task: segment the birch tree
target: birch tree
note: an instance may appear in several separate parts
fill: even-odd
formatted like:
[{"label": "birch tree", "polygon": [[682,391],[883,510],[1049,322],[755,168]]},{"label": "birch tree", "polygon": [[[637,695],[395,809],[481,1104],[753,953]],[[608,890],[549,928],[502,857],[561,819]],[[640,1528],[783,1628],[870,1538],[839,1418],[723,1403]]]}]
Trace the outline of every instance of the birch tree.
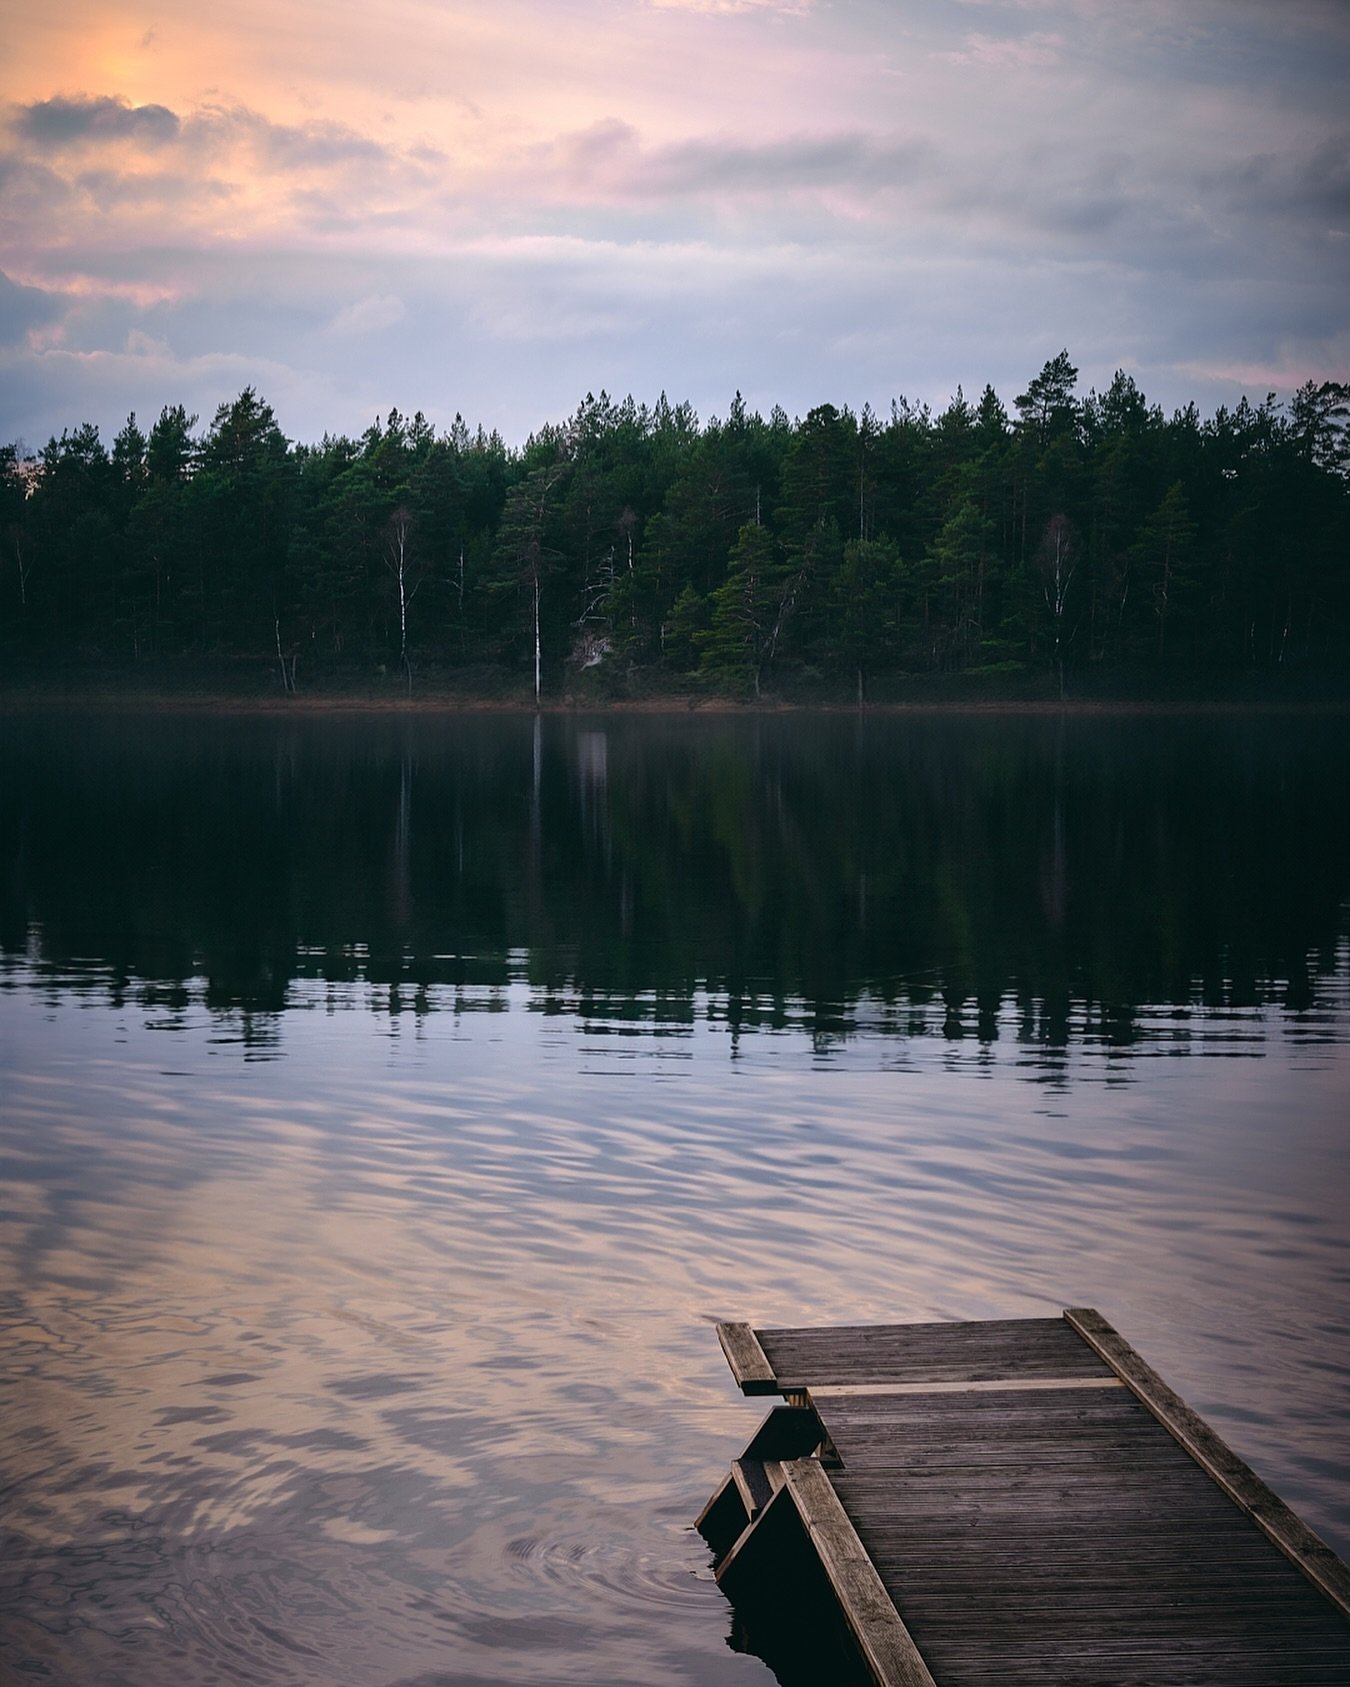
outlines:
[{"label": "birch tree", "polygon": [[413,573],[413,557],[410,542],[413,520],[411,511],[401,503],[390,516],[385,533],[385,564],[394,580],[399,637],[399,666],[405,678],[409,696],[412,690],[412,670],[409,656],[408,633],[409,608],[422,579]]},{"label": "birch tree", "polygon": [[567,465],[562,459],[538,466],[509,491],[502,517],[496,556],[497,582],[498,591],[511,591],[526,600],[533,667],[533,694],[536,708],[540,706],[542,691],[544,585],[561,560],[560,552],[548,542],[549,523],[556,494],[564,478]]}]

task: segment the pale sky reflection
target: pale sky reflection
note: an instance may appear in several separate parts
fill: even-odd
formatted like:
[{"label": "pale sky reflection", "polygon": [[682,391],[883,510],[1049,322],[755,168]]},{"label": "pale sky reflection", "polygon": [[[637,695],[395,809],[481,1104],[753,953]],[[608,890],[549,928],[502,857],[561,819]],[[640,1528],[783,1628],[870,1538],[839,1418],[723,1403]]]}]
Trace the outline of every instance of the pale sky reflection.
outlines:
[{"label": "pale sky reflection", "polygon": [[[864,1073],[761,1069],[742,1099],[733,1081],[721,1106],[668,1084],[658,1108],[593,1081],[554,1074],[546,1096],[517,1074],[518,1041],[542,1023],[526,1015],[502,1045],[456,1049],[443,1086],[436,1047],[352,1093],[330,1030],[296,1024],[288,1062],[196,1092],[186,1113],[147,1069],[129,1090],[101,1089],[95,1124],[86,1111],[87,1078],[42,1083],[6,1129],[7,1143],[41,1132],[45,1153],[9,1160],[20,1221],[9,1228],[7,1276],[21,1288],[20,1322],[48,1337],[29,1410],[70,1457],[135,1470],[154,1448],[149,1494],[176,1458],[216,1471],[198,1504],[202,1527],[220,1528],[279,1502],[295,1471],[283,1457],[245,1483],[245,1460],[211,1448],[218,1424],[163,1419],[178,1399],[271,1442],[327,1425],[354,1443],[324,1451],[324,1468],[358,1473],[412,1398],[430,1396],[440,1429],[393,1435],[398,1460],[450,1497],[505,1461],[556,1457],[575,1426],[566,1403],[520,1412],[548,1377],[564,1383],[586,1349],[621,1355],[626,1392],[670,1391],[670,1339],[688,1345],[713,1316],[745,1314],[767,1322],[1020,1314],[1095,1297],[1206,1379],[1204,1327],[1243,1298],[1233,1283],[1259,1274],[1262,1299],[1291,1309],[1275,1341],[1267,1404],[1290,1385],[1286,1344],[1346,1267],[1338,1135],[1316,1106],[1284,1113],[1278,1142],[1247,1073],[1186,1062],[1167,1075],[1177,1097],[1202,1094],[1215,1125],[1179,1133],[1124,1093],[1101,1091],[1069,1121],[1047,1117],[1032,1089],[916,1071],[883,1086]],[[471,1440],[481,1412],[502,1411],[492,1450],[455,1448],[459,1422]],[[588,1412],[583,1441],[598,1450],[612,1434]],[[68,1494],[58,1530],[99,1497]],[[1328,1061],[1327,1090],[1343,1079],[1343,1050]],[[258,1380],[212,1387],[205,1379],[243,1371]],[[40,1193],[54,1176],[59,1202]]]}]

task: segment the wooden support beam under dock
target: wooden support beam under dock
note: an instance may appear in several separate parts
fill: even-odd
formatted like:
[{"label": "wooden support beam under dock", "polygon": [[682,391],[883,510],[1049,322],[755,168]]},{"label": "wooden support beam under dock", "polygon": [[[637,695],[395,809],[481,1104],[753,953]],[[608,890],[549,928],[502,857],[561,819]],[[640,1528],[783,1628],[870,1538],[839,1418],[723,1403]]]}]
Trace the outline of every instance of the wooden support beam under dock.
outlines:
[{"label": "wooden support beam under dock", "polygon": [[1096,1311],[1076,1308],[1057,1318],[966,1323],[793,1329],[717,1326],[735,1380],[745,1393],[783,1395],[697,1521],[712,1549],[717,1579],[733,1597],[746,1576],[772,1577],[772,1543],[782,1540],[786,1519],[815,1552],[867,1672],[882,1687],[1068,1687],[1350,1684],[1350,1570],[1172,1391]]}]

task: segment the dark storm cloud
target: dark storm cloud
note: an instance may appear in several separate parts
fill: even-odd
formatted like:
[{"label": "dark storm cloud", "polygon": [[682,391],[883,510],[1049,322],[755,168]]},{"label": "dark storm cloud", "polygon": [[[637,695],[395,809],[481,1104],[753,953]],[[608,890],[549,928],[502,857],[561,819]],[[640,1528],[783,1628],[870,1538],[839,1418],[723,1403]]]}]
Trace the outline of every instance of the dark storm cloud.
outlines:
[{"label": "dark storm cloud", "polygon": [[172,140],[180,133],[181,123],[176,113],[159,104],[133,106],[124,99],[107,96],[80,96],[70,97],[59,96],[20,107],[15,125],[20,135],[42,150],[55,150],[74,143],[131,140],[142,144],[159,145]]}]

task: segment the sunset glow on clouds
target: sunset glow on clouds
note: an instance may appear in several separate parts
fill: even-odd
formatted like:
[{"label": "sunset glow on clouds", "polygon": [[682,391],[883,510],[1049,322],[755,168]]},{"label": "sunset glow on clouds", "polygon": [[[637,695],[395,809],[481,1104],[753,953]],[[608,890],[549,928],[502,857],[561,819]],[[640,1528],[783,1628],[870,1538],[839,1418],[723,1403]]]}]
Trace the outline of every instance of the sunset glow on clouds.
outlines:
[{"label": "sunset glow on clouds", "polygon": [[1342,111],[1350,51],[1350,15],[1338,0],[1141,0],[1125,5],[1096,0],[799,0],[397,0],[381,6],[244,1],[209,19],[180,0],[148,10],[114,0],[59,0],[10,21],[0,128],[0,439],[28,439],[92,418],[110,435],[126,414],[180,401],[202,414],[254,383],[294,438],[360,429],[390,406],[499,427],[510,441],[571,412],[588,389],[690,400],[706,416],[742,390],[751,404],[799,413],[822,400],[883,408],[898,394],[935,401],[990,380],[1010,399],[1061,345],[1099,387],[1123,365],[1159,403],[1217,402],[1350,373],[1350,125]]}]

